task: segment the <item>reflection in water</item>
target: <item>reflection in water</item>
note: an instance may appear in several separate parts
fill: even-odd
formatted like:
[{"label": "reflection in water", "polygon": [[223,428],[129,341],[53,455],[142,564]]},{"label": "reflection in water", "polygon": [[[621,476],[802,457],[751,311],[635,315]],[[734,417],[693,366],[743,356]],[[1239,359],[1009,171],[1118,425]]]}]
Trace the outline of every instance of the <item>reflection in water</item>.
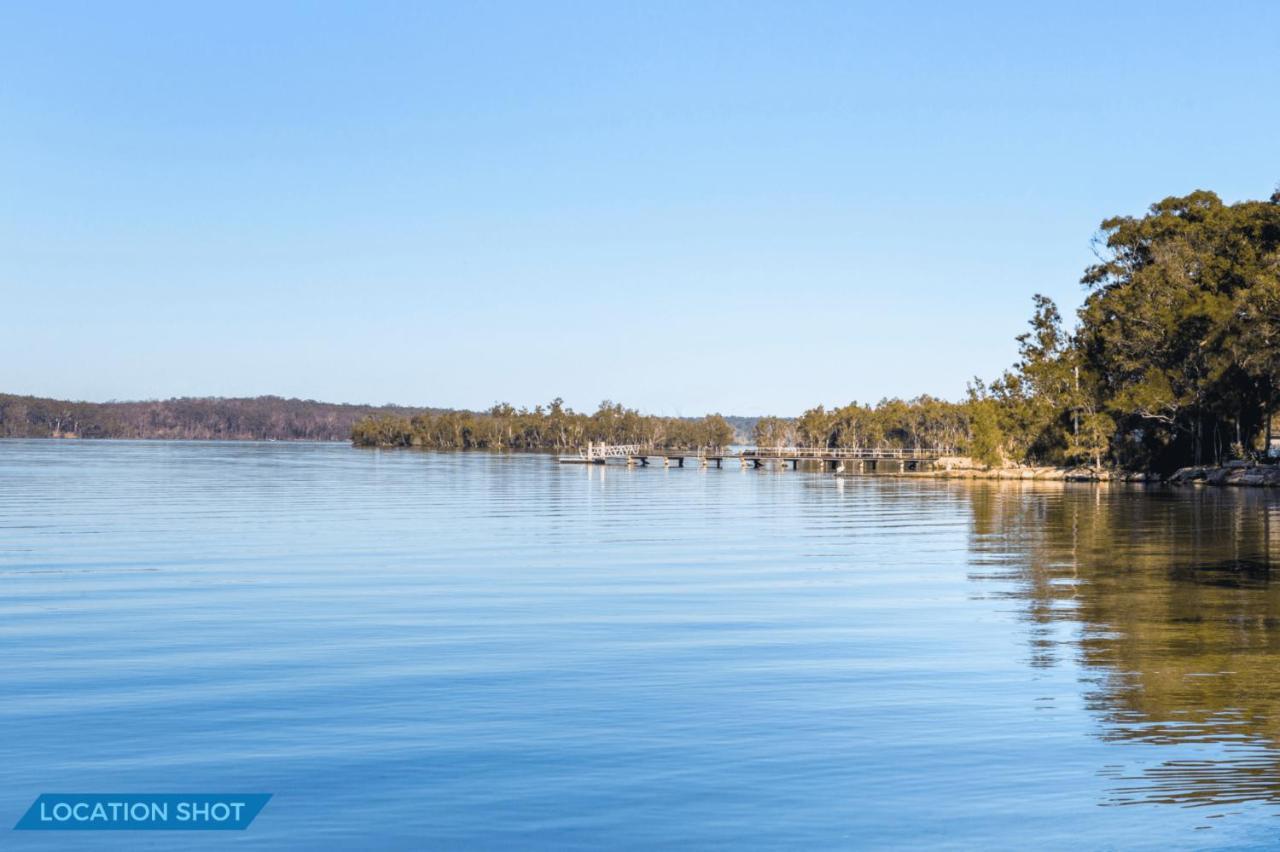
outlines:
[{"label": "reflection in water", "polygon": [[973,489],[972,575],[988,593],[1007,594],[1019,601],[1029,625],[1032,666],[1051,667],[1076,659],[1085,675],[1087,705],[1101,720],[1103,740],[1143,743],[1161,747],[1158,761],[1134,768],[1110,766],[1103,773],[1112,783],[1109,805],[1145,802],[1218,806],[1249,802],[1280,802],[1280,677],[1280,583],[1272,583],[1280,553],[1280,504],[1270,493],[1245,489],[1032,488],[1015,486]]}]

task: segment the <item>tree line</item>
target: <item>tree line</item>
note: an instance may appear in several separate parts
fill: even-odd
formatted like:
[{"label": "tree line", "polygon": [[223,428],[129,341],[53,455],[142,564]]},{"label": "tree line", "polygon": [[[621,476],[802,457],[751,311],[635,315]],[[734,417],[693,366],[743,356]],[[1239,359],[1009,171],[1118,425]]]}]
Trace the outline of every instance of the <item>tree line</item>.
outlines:
[{"label": "tree line", "polygon": [[558,398],[545,405],[519,409],[502,402],[483,412],[451,411],[439,413],[420,413],[409,417],[381,415],[363,419],[352,429],[351,438],[357,446],[416,447],[436,449],[563,450],[580,447],[587,443],[632,444],[669,448],[725,447],[735,441],[735,430],[725,418],[717,413],[696,419],[645,415],[607,399],[591,414],[576,412]]},{"label": "tree line", "polygon": [[[379,415],[359,421],[353,429],[352,440],[357,446],[414,447],[433,449],[554,450],[576,449],[589,443],[632,444],[671,449],[722,448],[736,442],[752,442],[760,446],[939,448],[955,452],[969,443],[969,405],[923,396],[907,401],[888,399],[874,405],[851,404],[828,411],[820,406],[796,418],[768,417],[730,419],[716,413],[700,418],[676,418],[647,415],[606,399],[591,415],[574,411],[557,398],[547,405],[518,409],[502,402],[483,412],[454,411],[409,416]],[[745,434],[734,426],[746,427]]]},{"label": "tree line", "polygon": [[935,449],[947,453],[958,452],[970,443],[968,404],[951,402],[924,395],[907,401],[895,398],[882,400],[876,405],[853,403],[828,410],[821,405],[806,411],[798,418],[763,417],[757,421],[753,436],[757,446],[790,446],[832,448],[855,448]]}]

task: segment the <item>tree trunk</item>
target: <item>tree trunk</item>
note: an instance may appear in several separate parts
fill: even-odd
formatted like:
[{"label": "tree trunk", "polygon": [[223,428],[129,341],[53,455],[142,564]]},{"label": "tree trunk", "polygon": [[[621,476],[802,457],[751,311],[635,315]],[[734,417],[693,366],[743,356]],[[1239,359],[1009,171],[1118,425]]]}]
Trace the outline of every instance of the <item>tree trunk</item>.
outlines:
[{"label": "tree trunk", "polygon": [[1266,398],[1266,442],[1264,446],[1264,458],[1270,458],[1272,436],[1272,404],[1274,384],[1274,379],[1269,376]]},{"label": "tree trunk", "polygon": [[1203,419],[1201,415],[1197,413],[1196,420],[1194,438],[1193,463],[1198,466],[1202,463],[1202,447]]}]

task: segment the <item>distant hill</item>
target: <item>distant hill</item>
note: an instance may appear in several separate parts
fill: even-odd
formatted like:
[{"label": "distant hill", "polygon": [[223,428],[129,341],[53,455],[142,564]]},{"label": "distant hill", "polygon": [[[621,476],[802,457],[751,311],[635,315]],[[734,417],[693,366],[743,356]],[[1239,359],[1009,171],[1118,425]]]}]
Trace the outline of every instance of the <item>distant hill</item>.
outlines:
[{"label": "distant hill", "polygon": [[724,415],[725,419],[735,431],[735,444],[754,444],[754,432],[756,424],[760,418],[755,416],[736,416]]},{"label": "distant hill", "polygon": [[237,440],[289,440],[350,441],[353,423],[372,414],[408,417],[421,413],[441,413],[448,409],[339,404],[271,396],[248,398],[176,398],[164,400],[94,403],[0,394],[0,437]]}]

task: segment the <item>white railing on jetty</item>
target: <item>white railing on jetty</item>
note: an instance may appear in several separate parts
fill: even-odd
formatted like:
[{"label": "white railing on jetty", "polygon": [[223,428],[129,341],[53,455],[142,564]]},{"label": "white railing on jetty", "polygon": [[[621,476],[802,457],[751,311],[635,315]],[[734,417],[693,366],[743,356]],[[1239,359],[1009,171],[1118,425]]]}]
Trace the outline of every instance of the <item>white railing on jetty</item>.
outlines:
[{"label": "white railing on jetty", "polygon": [[595,444],[589,442],[586,447],[579,450],[579,457],[587,461],[603,460],[609,458],[629,458],[642,455],[646,449],[641,445],[615,445]]},{"label": "white railing on jetty", "polygon": [[952,454],[952,450],[945,448],[909,448],[825,448],[803,447],[758,447],[742,451],[741,456],[747,458],[828,459],[933,459]]},{"label": "white railing on jetty", "polygon": [[816,459],[820,460],[865,459],[932,460],[955,453],[951,448],[834,448],[812,447],[757,447],[744,449],[739,452],[731,452],[726,449],[701,448],[682,450],[656,448],[642,444],[614,445],[590,443],[579,449],[578,455],[562,459],[589,462],[603,461],[607,459],[628,459],[652,457],[771,459]]}]

